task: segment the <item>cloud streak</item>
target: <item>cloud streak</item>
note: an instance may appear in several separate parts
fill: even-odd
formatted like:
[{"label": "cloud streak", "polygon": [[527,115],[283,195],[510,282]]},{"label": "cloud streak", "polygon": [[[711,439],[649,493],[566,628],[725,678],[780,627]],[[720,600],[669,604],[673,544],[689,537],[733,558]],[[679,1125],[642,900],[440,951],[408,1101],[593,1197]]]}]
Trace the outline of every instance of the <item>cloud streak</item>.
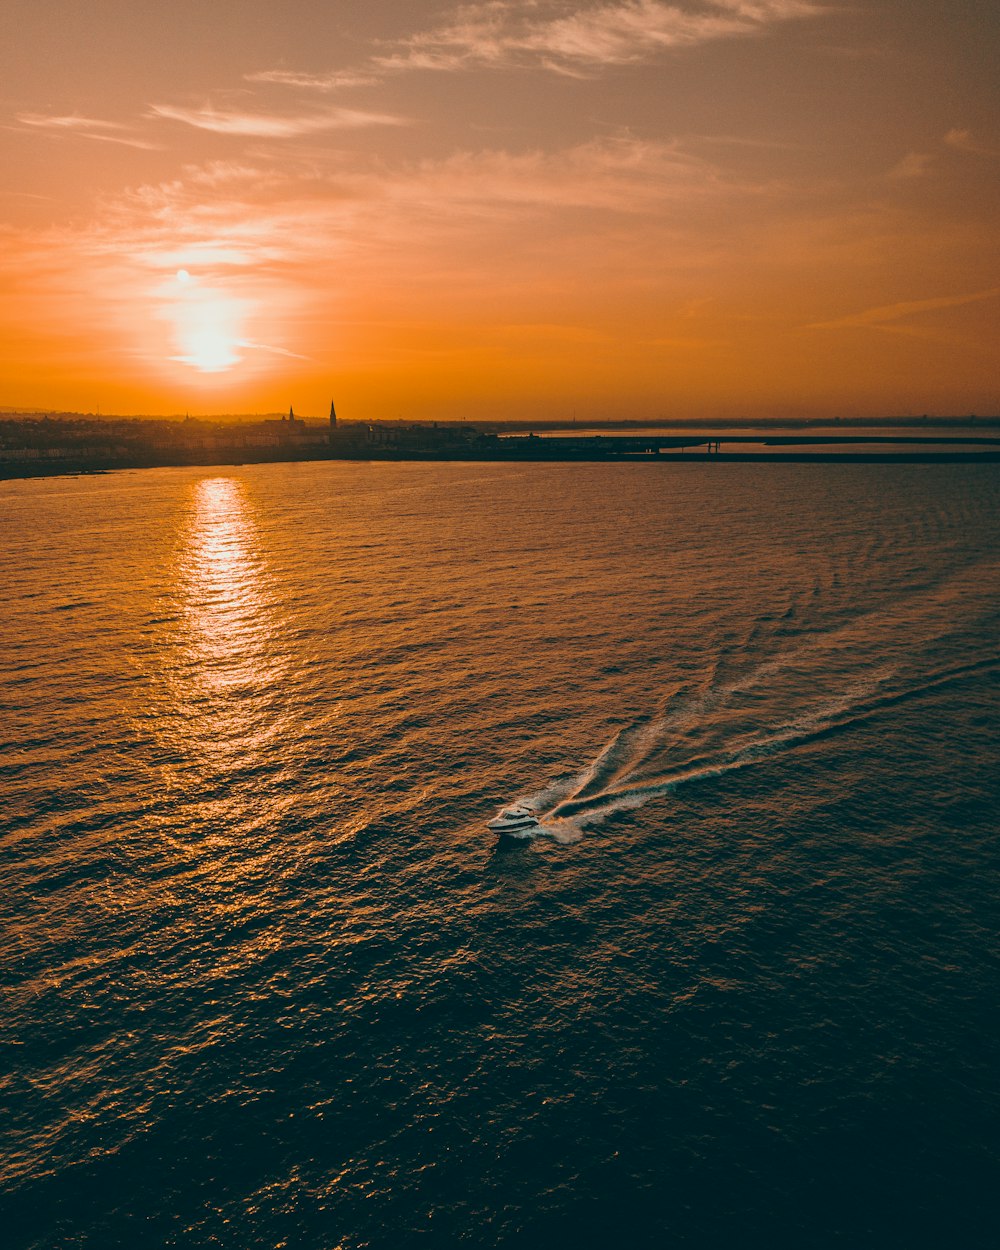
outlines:
[{"label": "cloud streak", "polygon": [[372,73],[363,71],[335,71],[325,74],[312,74],[307,72],[284,69],[272,69],[246,74],[244,81],[282,86],[325,93],[361,86],[375,85],[379,82],[378,76]]},{"label": "cloud streak", "polygon": [[868,328],[890,332],[912,334],[920,334],[924,332],[908,326],[894,324],[914,315],[962,306],[1000,297],[1000,286],[982,291],[963,295],[942,297],[913,301],[906,301],[869,309],[830,321],[813,323],[807,328],[816,329]]},{"label": "cloud streak", "polygon": [[895,182],[905,182],[917,180],[926,176],[933,166],[934,158],[931,154],[914,152],[910,152],[901,159],[886,175],[889,180]]},{"label": "cloud streak", "polygon": [[220,109],[211,104],[193,108],[155,104],[150,106],[148,117],[178,122],[197,129],[223,135],[271,139],[292,138],[332,130],[407,125],[406,119],[393,115],[343,108],[302,112],[292,114],[272,112],[268,113],[234,109]]},{"label": "cloud streak", "polygon": [[944,136],[944,143],[948,146],[964,153],[992,158],[1000,158],[1000,149],[982,143],[976,140],[969,130],[960,128],[953,128]]},{"label": "cloud streak", "polygon": [[89,140],[113,143],[143,150],[158,150],[159,146],[134,136],[130,127],[120,123],[75,115],[51,115],[32,113],[21,113],[16,118],[22,127],[45,130],[55,135],[71,135]]},{"label": "cloud streak", "polygon": [[457,70],[482,67],[505,68],[534,65],[573,76],[588,76],[603,68],[639,63],[665,51],[723,38],[755,36],[776,23],[816,16],[822,9],[810,0],[707,0],[688,8],[658,0],[621,0],[567,10],[565,5],[533,2],[512,3],[492,0],[459,8],[448,22],[433,30],[414,35],[392,51],[374,60],[384,70]]},{"label": "cloud streak", "polygon": [[819,16],[826,8],[812,0],[696,0],[686,5],[658,0],[605,0],[601,3],[570,4],[563,0],[483,0],[459,6],[442,24],[394,43],[360,68],[320,74],[277,68],[246,75],[248,81],[322,92],[375,84],[388,74],[412,71],[537,68],[572,77],[592,77],[603,69],[645,62],[664,52],[726,38],[753,38],[776,24]]}]

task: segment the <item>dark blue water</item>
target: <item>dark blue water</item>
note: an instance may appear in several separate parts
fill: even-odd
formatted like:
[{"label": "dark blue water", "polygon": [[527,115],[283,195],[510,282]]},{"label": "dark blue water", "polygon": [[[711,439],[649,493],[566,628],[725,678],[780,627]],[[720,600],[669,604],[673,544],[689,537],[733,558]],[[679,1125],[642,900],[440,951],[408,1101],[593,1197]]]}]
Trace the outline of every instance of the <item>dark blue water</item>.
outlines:
[{"label": "dark blue water", "polygon": [[[990,466],[324,464],[129,473],[1,484],[0,903],[2,914],[0,1229],[15,1250],[207,1247],[321,1250],[424,1246],[995,1246],[1000,1100],[999,471]],[[542,822],[531,841],[501,846],[485,823],[513,800],[527,801]]]}]

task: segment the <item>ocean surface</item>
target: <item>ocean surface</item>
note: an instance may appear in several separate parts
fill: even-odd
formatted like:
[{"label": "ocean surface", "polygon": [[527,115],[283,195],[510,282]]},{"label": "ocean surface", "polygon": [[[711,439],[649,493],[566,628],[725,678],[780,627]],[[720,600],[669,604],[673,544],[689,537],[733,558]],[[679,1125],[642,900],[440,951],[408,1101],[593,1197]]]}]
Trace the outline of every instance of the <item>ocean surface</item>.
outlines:
[{"label": "ocean surface", "polygon": [[[133,472],[0,483],[0,799],[0,1239],[9,1250],[489,1247],[995,1247],[1000,1173],[1000,465],[456,464],[330,462]],[[501,845],[485,823],[517,799],[539,814],[537,837]]]}]

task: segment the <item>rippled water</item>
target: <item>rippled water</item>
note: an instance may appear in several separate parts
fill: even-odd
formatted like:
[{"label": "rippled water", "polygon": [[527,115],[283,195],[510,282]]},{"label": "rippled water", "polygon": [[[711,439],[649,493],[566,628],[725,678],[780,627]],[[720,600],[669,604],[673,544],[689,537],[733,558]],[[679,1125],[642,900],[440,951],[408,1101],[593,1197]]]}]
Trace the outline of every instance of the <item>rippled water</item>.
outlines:
[{"label": "rippled water", "polygon": [[[1000,1137],[1000,873],[998,740],[1000,472],[990,466],[324,464],[162,471],[4,483],[0,489],[3,669],[0,678],[0,903],[3,931],[0,1220],[12,1247],[35,1248],[472,1246],[993,1245]],[[542,823],[533,841],[501,847],[485,823],[513,800],[529,802]]]}]

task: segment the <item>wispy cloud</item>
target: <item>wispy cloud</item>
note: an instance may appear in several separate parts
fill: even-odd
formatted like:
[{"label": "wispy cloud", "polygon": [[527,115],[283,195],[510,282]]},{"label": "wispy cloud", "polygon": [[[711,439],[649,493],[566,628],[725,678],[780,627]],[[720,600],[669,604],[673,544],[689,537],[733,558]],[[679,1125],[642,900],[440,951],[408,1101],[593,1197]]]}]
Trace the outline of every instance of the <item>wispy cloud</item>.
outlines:
[{"label": "wispy cloud", "polygon": [[0,198],[23,199],[45,202],[51,202],[54,197],[52,196],[6,188],[0,188]]},{"label": "wispy cloud", "polygon": [[373,85],[379,81],[378,76],[371,72],[346,70],[320,74],[284,69],[272,69],[246,74],[244,81],[282,86],[325,93],[361,86]]},{"label": "wispy cloud", "polygon": [[231,108],[218,108],[209,103],[193,108],[171,105],[151,105],[148,116],[179,122],[201,130],[228,135],[271,139],[290,138],[337,129],[355,129],[378,126],[395,126],[407,124],[406,119],[397,116],[343,108],[301,112],[293,114],[256,112]]},{"label": "wispy cloud", "polygon": [[647,346],[684,352],[708,350],[721,347],[726,345],[726,340],[719,338],[702,338],[691,336],[673,336],[646,340]]},{"label": "wispy cloud", "polygon": [[957,307],[1000,297],[1000,286],[982,291],[961,295],[902,302],[869,309],[830,321],[813,323],[808,328],[817,329],[868,328],[897,333],[924,335],[928,332],[917,327],[897,325],[900,321],[919,314]]},{"label": "wispy cloud", "polygon": [[[946,133],[941,141],[943,147],[967,154],[992,159],[1000,159],[1000,148],[996,148],[977,140],[967,128],[953,128]],[[893,181],[909,181],[921,178],[928,174],[936,163],[937,157],[930,153],[911,152],[906,155],[888,172],[887,177]]]},{"label": "wispy cloud", "polygon": [[258,351],[265,353],[302,361],[307,361],[313,358],[290,350],[244,339],[241,339],[237,344],[240,348]]},{"label": "wispy cloud", "polygon": [[395,193],[418,198],[437,211],[454,211],[457,206],[478,206],[478,213],[506,215],[513,209],[563,213],[574,208],[603,210],[632,216],[659,209],[670,199],[688,204],[719,192],[725,181],[715,166],[671,144],[626,137],[590,141],[556,152],[511,153],[501,150],[457,154],[438,162],[421,164],[391,184]]},{"label": "wispy cloud", "polygon": [[491,0],[460,7],[450,20],[435,29],[417,34],[374,61],[385,70],[417,69],[452,70],[481,66],[498,67],[537,65],[569,75],[588,75],[604,67],[638,63],[668,49],[699,44],[715,39],[756,35],[774,23],[814,16],[823,10],[811,0],[704,0],[688,8],[658,0],[617,0],[568,10],[564,4],[526,0],[517,3]]},{"label": "wispy cloud", "polygon": [[957,150],[970,154],[995,158],[1000,158],[1000,149],[980,142],[975,138],[969,130],[961,128],[952,128],[944,137],[945,144]]},{"label": "wispy cloud", "polygon": [[114,143],[145,150],[157,150],[159,146],[136,136],[132,128],[120,123],[75,115],[49,115],[33,113],[20,113],[16,118],[23,127],[46,130],[56,135],[70,135],[91,140]]},{"label": "wispy cloud", "polygon": [[916,180],[925,176],[931,169],[934,159],[930,154],[924,153],[911,152],[904,156],[896,165],[891,168],[886,176],[892,181],[903,182]]},{"label": "wispy cloud", "polygon": [[605,0],[582,4],[575,0],[479,0],[458,6],[442,23],[398,41],[360,65],[319,74],[280,66],[245,74],[245,81],[325,94],[380,83],[387,75],[408,71],[537,68],[572,77],[591,77],[605,68],[642,63],[665,51],[725,38],[756,36],[775,24],[818,16],[828,9],[816,0],[690,0],[686,5],[662,0]]},{"label": "wispy cloud", "polygon": [[[671,231],[705,205],[738,198],[744,208],[757,189],[729,180],[717,167],[672,145],[622,137],[590,142],[554,152],[513,153],[500,150],[456,154],[441,160],[343,165],[320,176],[312,167],[284,172],[240,161],[217,161],[186,168],[179,177],[144,185],[104,200],[84,233],[71,228],[43,238],[35,252],[19,245],[16,269],[28,273],[58,254],[73,258],[73,263],[123,267],[136,274],[172,274],[184,268],[222,286],[247,279],[284,281],[291,269],[301,268],[304,285],[311,286],[316,265],[335,268],[352,255],[359,266],[391,256],[393,265],[418,265],[431,252],[464,273],[472,256],[492,271],[494,250],[483,241],[525,221],[537,221],[540,234],[570,248],[572,238],[590,238],[597,222],[617,220],[616,245],[632,251],[637,220],[644,219],[651,231]],[[534,266],[525,248],[525,267]]]}]

